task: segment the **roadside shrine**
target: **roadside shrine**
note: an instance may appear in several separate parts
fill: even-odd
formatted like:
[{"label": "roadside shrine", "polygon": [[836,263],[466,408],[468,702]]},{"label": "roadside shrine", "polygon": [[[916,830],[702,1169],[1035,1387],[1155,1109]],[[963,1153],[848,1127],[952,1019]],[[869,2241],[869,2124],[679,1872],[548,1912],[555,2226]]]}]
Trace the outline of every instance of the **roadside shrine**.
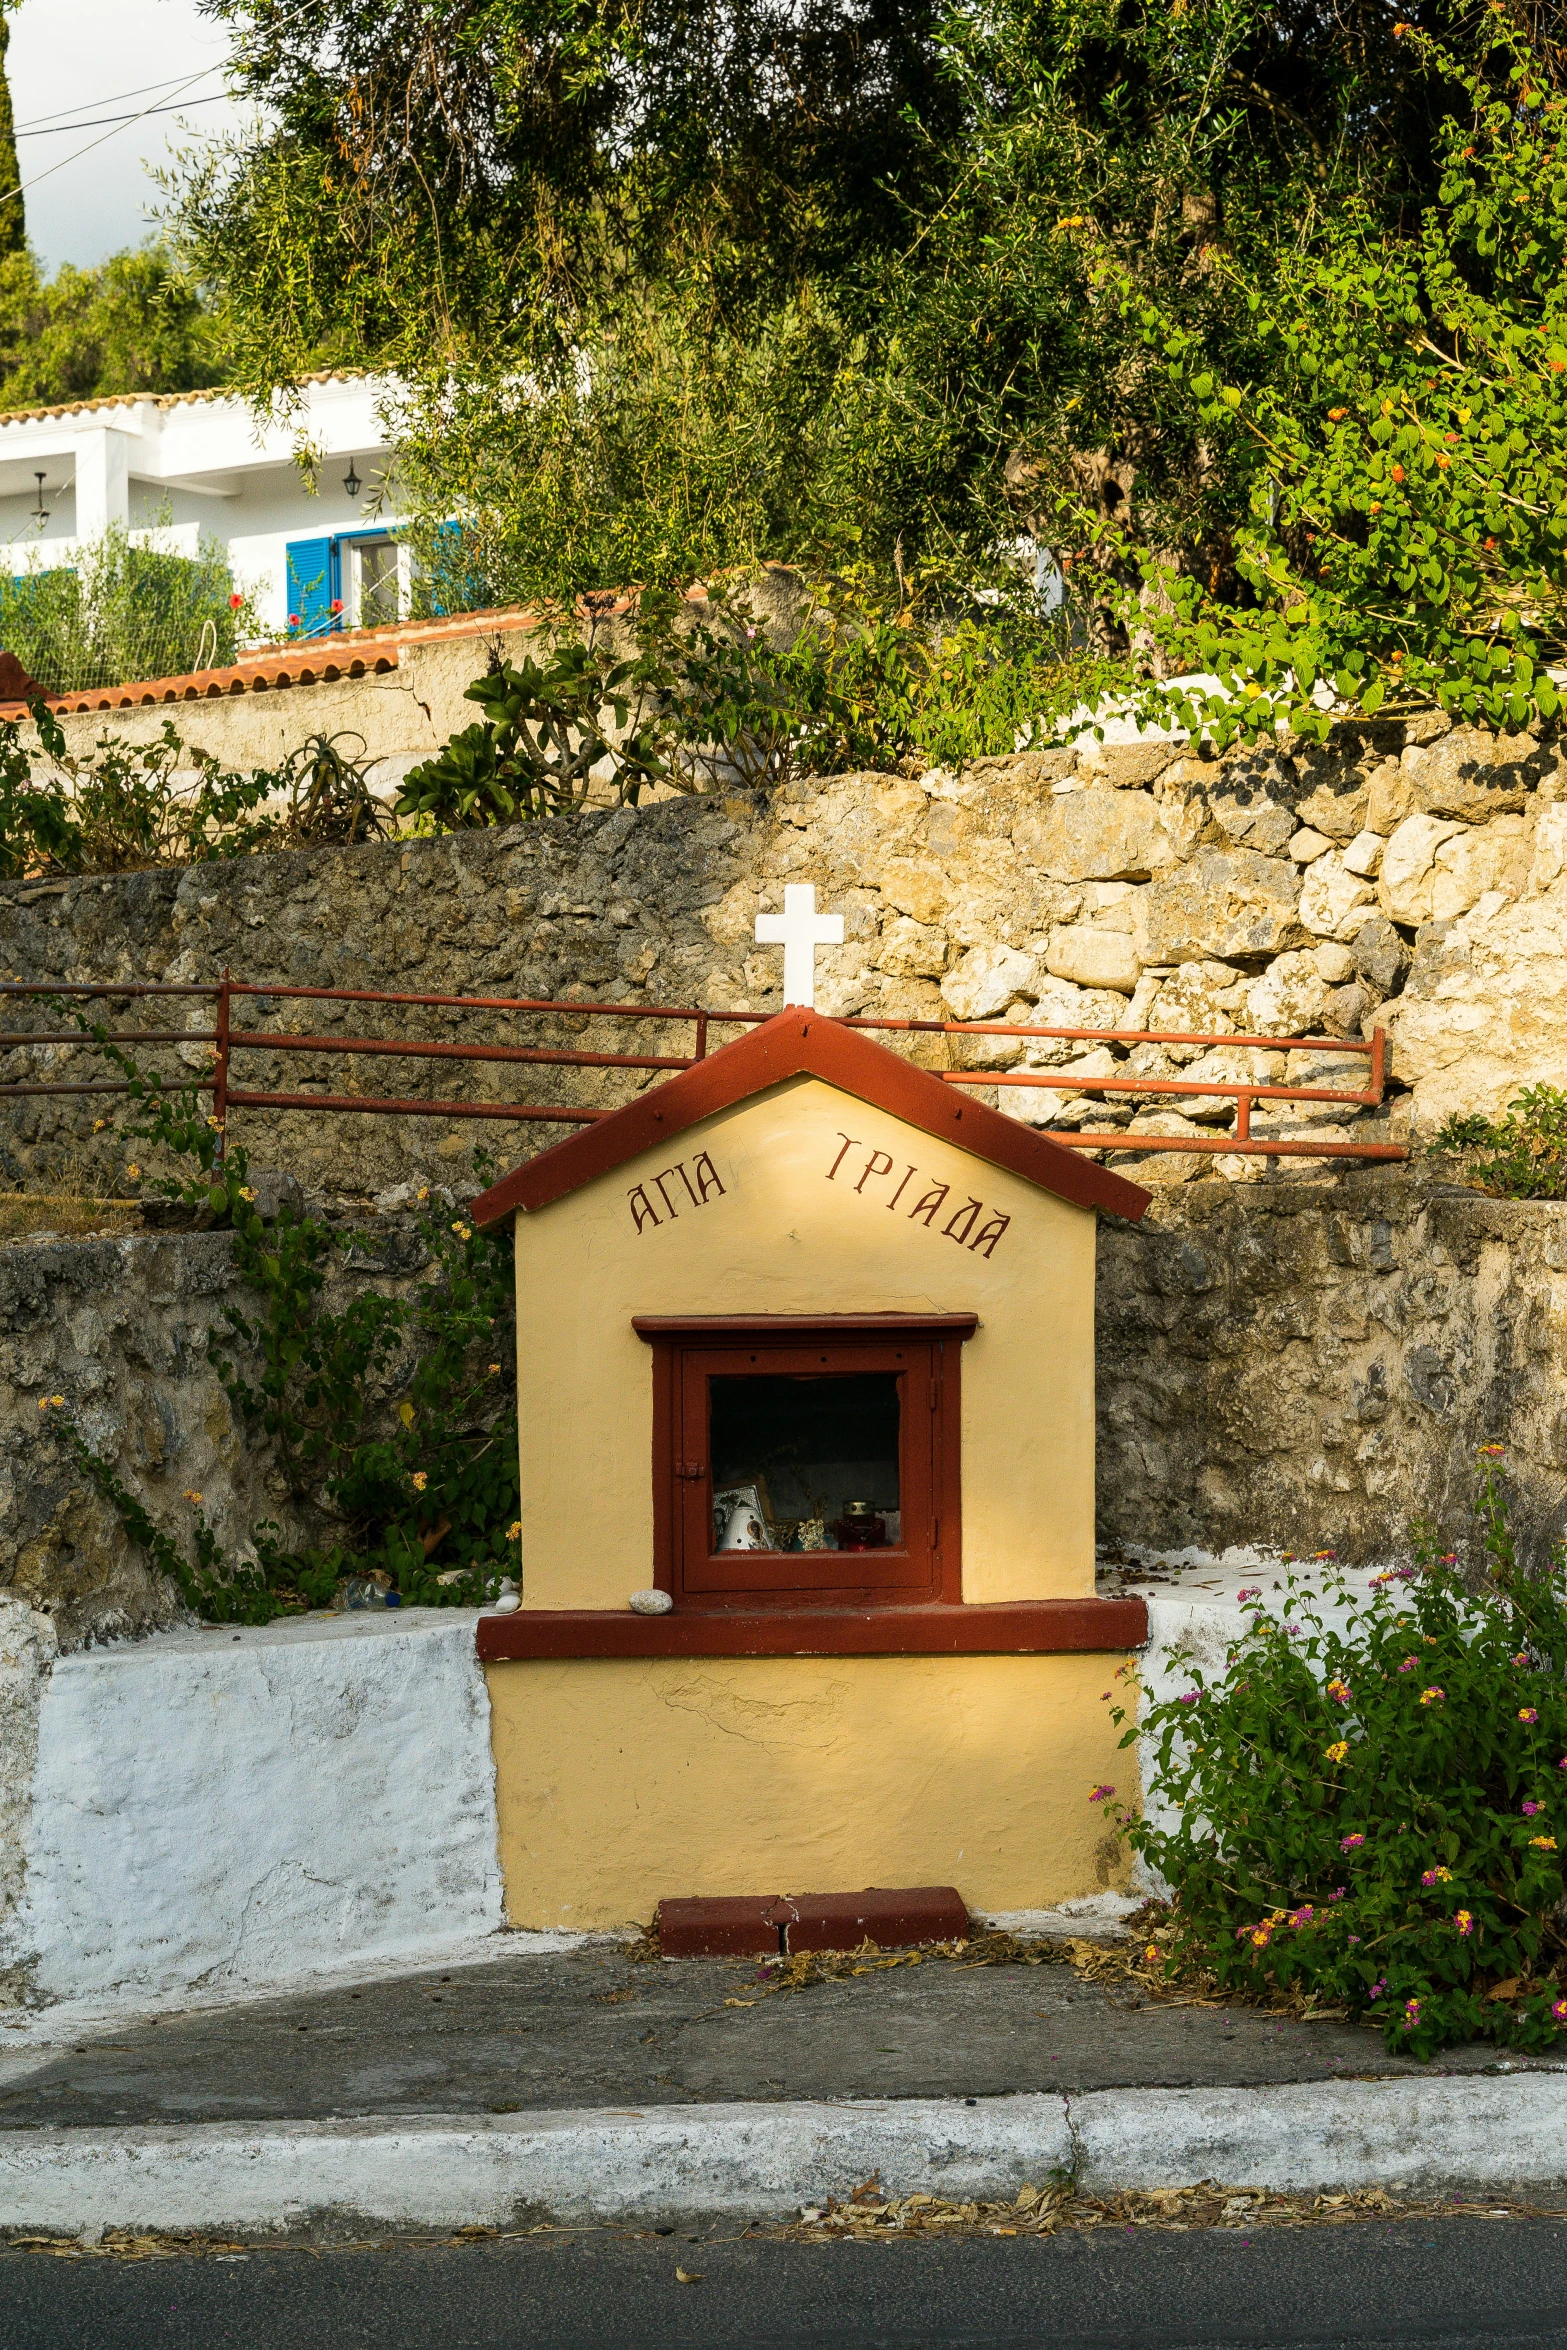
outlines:
[{"label": "roadside shrine", "polygon": [[1141,1217],[1149,1195],[810,1007],[813,946],[832,925],[794,888],[780,931],[798,1004],[516,1170],[473,1203],[479,1225],[515,1220],[521,1499],[521,1607],[478,1626],[492,1704],[502,1865],[513,1924],[602,1929],[649,1917],[660,1898],[946,1884],[986,1912],[1037,1908],[1120,1881],[1089,1791],[1122,1763],[1102,1693],[1145,1632],[1141,1603],[1094,1596],[1094,1299],[1096,1214]]}]

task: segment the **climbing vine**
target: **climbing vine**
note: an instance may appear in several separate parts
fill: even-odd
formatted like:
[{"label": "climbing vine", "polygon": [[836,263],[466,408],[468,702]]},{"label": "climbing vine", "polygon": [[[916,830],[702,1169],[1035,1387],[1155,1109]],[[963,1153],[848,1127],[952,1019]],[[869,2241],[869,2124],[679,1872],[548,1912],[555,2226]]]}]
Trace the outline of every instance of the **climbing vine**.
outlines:
[{"label": "climbing vine", "polygon": [[267,1438],[293,1498],[323,1510],[335,1524],[331,1541],[293,1549],[270,1519],[252,1529],[253,1559],[229,1559],[203,1515],[199,1493],[185,1496],[195,1515],[189,1550],[161,1528],[80,1433],[61,1398],[47,1398],[83,1471],[135,1542],[206,1621],[253,1623],[329,1602],[343,1579],[368,1575],[408,1603],[474,1605],[493,1597],[515,1559],[518,1483],[516,1419],[511,1377],[514,1311],[510,1236],[480,1235],[459,1209],[421,1192],[419,1225],[427,1276],[407,1299],[365,1291],[338,1309],[324,1295],[334,1262],[358,1238],[285,1204],[270,1224],[258,1213],[246,1152],[225,1140],[190,1088],[144,1074],[101,1028],[80,1023],[124,1071],[133,1100],[132,1137],[168,1153],[183,1171],[151,1180],[164,1197],[233,1234],[235,1265],[251,1300],[227,1306],[207,1352],[239,1422]]}]

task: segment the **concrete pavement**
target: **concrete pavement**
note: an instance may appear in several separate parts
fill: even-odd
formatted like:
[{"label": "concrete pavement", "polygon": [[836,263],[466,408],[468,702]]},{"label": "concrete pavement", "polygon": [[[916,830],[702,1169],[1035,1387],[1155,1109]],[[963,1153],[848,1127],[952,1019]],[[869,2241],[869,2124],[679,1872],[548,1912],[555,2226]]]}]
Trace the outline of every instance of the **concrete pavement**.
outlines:
[{"label": "concrete pavement", "polygon": [[1551,2187],[1567,2177],[1567,2080],[1560,2065],[1470,2047],[1423,2069],[1344,2021],[1304,2022],[1259,2010],[1147,1998],[1136,1984],[1088,1980],[1065,1963],[986,1965],[935,1956],[789,1992],[748,1962],[639,1962],[613,1942],[552,1954],[529,1952],[392,1980],[334,1983],[295,1996],[110,2025],[0,2061],[0,2212],[10,2229],[120,2227],[288,2232],[360,2220],[398,2228],[539,2219],[654,2220],[694,2212],[775,2217],[879,2175],[887,2190],[992,2199],[1066,2172],[1094,2193],[1215,2179],[1291,2189],[1370,2184],[1430,2192],[1447,2185]]}]

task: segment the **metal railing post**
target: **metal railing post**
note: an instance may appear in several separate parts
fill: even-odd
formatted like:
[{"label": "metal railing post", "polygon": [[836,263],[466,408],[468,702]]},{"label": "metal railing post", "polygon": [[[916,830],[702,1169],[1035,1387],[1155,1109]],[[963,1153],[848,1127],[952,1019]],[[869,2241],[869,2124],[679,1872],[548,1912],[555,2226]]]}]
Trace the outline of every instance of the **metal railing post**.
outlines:
[{"label": "metal railing post", "polygon": [[216,1057],[214,1075],[214,1124],[216,1132],[214,1166],[220,1174],[225,1164],[230,1058],[230,971],[225,965],[218,992],[218,1010],[216,1028]]}]

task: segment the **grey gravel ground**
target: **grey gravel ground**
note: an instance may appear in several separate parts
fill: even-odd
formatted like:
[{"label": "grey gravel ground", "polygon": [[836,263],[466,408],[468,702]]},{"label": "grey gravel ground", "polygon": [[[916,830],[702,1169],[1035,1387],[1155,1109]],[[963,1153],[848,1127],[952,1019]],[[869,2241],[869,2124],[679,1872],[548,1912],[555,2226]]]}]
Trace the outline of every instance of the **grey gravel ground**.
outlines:
[{"label": "grey gravel ground", "polygon": [[[478,2113],[525,2109],[836,2097],[985,2097],[1032,2090],[1265,2084],[1421,2072],[1421,2066],[1386,2053],[1376,2033],[1338,2022],[1300,2023],[1256,2010],[1144,2002],[1130,1988],[1089,1985],[1063,1965],[975,1968],[935,1961],[768,1996],[749,1962],[633,1962],[611,1945],[559,1955],[526,1956],[125,2025],[51,2053],[0,2059],[0,2129]],[[1448,2053],[1427,2072],[1531,2069],[1484,2046]]]},{"label": "grey gravel ground", "polygon": [[1257,2233],[1100,2233],[1041,2241],[806,2245],[768,2240],[635,2239],[608,2234],[464,2247],[399,2245],[333,2252],[269,2250],[219,2261],[176,2258],[136,2265],[13,2254],[0,2259],[0,2338],[9,2350],[371,2350],[723,2350],[1037,2350],[1212,2350],[1310,2344],[1314,2350],[1556,2350],[1567,2343],[1567,2224],[1555,2219],[1487,2222],[1452,2218]]}]

